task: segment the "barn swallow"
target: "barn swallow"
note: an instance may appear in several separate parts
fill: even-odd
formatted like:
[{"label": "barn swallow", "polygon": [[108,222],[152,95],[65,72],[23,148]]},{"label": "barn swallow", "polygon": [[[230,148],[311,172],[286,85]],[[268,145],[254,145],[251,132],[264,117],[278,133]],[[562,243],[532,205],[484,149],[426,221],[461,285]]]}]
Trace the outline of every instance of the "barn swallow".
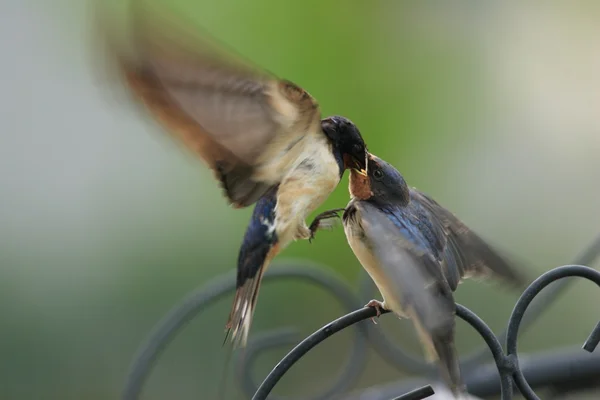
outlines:
[{"label": "barn swallow", "polygon": [[390,164],[370,153],[367,165],[367,176],[351,172],[350,187],[351,199],[344,211],[342,219],[347,240],[355,255],[375,283],[383,297],[383,301],[372,300],[365,306],[376,307],[378,317],[382,309],[391,311],[400,318],[411,318],[425,350],[426,359],[431,362],[438,361],[444,380],[455,395],[460,396],[464,391],[454,339],[455,325],[455,304],[453,293],[463,278],[474,276],[495,275],[514,285],[524,286],[525,280],[514,268],[476,234],[468,228],[456,217],[426,194],[408,186],[401,174]]},{"label": "barn swallow", "polygon": [[[313,148],[320,153],[309,155],[302,161],[294,172],[279,185],[272,187],[256,204],[239,252],[236,287],[234,302],[226,328],[232,331],[232,338],[236,346],[244,347],[246,343],[262,278],[273,258],[293,241],[299,239],[312,239],[319,224],[314,223],[307,227],[305,221],[309,213],[313,211],[328,197],[338,184],[347,168],[356,169],[348,166],[344,159],[345,155],[333,145],[333,158],[330,151],[324,151],[318,147]],[[322,121],[322,130],[327,134],[350,138],[355,144],[360,143],[361,150],[365,148],[360,138],[360,133],[354,124],[342,117],[333,117]],[[322,213],[316,221],[329,218],[329,213]],[[363,169],[357,169],[358,174],[365,173]],[[366,152],[364,157],[362,165],[366,163]],[[355,161],[359,168],[362,163]]]},{"label": "barn swallow", "polygon": [[306,217],[324,202],[337,186],[346,169],[355,169],[364,175],[368,153],[360,131],[349,119],[337,115],[322,119],[319,104],[309,93],[297,85],[251,65],[205,37],[195,37],[164,17],[152,16],[146,8],[136,7],[131,10],[129,41],[117,41],[107,23],[102,31],[106,53],[135,104],[143,105],[156,121],[204,160],[214,173],[228,201],[237,209],[256,204],[239,253],[236,292],[232,309],[226,328],[233,331],[232,339],[235,345],[245,345],[262,277],[273,257],[296,239],[311,239],[312,232],[305,222]]}]

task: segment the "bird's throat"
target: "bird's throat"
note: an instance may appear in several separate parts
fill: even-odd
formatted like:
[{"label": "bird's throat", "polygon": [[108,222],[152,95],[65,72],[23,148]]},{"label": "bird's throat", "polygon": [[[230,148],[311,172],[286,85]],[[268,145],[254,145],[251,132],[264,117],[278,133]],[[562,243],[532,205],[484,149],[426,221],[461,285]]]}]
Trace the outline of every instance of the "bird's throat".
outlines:
[{"label": "bird's throat", "polygon": [[368,176],[364,176],[354,169],[351,169],[350,173],[349,188],[350,195],[355,198],[362,200],[367,200],[373,195],[371,189],[369,178]]}]

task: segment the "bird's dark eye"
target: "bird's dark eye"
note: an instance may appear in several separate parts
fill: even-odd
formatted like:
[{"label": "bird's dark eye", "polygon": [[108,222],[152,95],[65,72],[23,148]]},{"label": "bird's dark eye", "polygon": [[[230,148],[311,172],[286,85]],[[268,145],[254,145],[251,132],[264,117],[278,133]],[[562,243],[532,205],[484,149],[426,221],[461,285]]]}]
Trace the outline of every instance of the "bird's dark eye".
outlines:
[{"label": "bird's dark eye", "polygon": [[373,175],[376,180],[381,180],[383,177],[383,172],[381,170],[377,169],[373,171]]},{"label": "bird's dark eye", "polygon": [[359,143],[357,143],[353,145],[353,151],[356,153],[358,153],[363,151],[363,145]]}]

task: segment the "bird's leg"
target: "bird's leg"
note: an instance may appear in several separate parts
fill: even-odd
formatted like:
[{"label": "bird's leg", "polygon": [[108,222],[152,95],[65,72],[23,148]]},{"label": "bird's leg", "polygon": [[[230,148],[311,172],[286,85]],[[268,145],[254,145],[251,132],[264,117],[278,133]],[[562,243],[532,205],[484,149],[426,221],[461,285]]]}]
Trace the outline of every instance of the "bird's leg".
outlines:
[{"label": "bird's leg", "polygon": [[294,236],[294,240],[309,239],[309,241],[312,237],[312,233],[310,229],[306,226],[304,222],[302,222],[297,228],[296,232]]},{"label": "bird's leg", "polygon": [[382,310],[385,310],[385,305],[383,302],[373,299],[372,299],[364,306],[367,307],[371,307],[376,309],[376,317],[370,317],[371,321],[375,324],[377,324],[375,318],[379,318],[382,312]]},{"label": "bird's leg", "polygon": [[345,210],[345,208],[339,208],[326,211],[317,215],[311,223],[309,227],[310,233],[309,242],[313,243],[312,242],[312,238],[313,240],[318,229],[327,229],[333,226],[330,222],[341,219],[338,213]]}]

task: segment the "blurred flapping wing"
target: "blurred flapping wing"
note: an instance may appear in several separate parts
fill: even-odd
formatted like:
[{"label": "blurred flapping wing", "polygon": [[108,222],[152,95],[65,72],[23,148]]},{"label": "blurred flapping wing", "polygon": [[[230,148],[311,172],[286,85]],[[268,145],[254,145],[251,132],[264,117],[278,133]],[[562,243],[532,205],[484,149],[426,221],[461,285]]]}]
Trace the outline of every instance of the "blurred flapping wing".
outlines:
[{"label": "blurred flapping wing", "polygon": [[411,202],[417,203],[428,211],[431,218],[436,220],[442,228],[444,237],[443,246],[445,274],[453,291],[463,278],[474,277],[487,277],[492,276],[500,278],[510,285],[521,288],[525,286],[528,282],[525,276],[504,257],[477,234],[464,224],[452,213],[443,207],[428,195],[415,189],[411,189]]},{"label": "blurred flapping wing", "polygon": [[132,7],[128,28],[129,34],[117,39],[114,27],[106,18],[102,18],[99,32],[103,41],[111,69],[115,69],[136,103],[141,103],[162,126],[200,156],[215,173],[230,201],[239,208],[252,204],[287,173],[294,155],[301,153],[302,140],[308,134],[320,131],[320,112],[317,102],[303,89],[290,82],[279,79],[264,71],[254,67],[205,36],[195,35],[162,13],[152,12],[145,7]]}]

